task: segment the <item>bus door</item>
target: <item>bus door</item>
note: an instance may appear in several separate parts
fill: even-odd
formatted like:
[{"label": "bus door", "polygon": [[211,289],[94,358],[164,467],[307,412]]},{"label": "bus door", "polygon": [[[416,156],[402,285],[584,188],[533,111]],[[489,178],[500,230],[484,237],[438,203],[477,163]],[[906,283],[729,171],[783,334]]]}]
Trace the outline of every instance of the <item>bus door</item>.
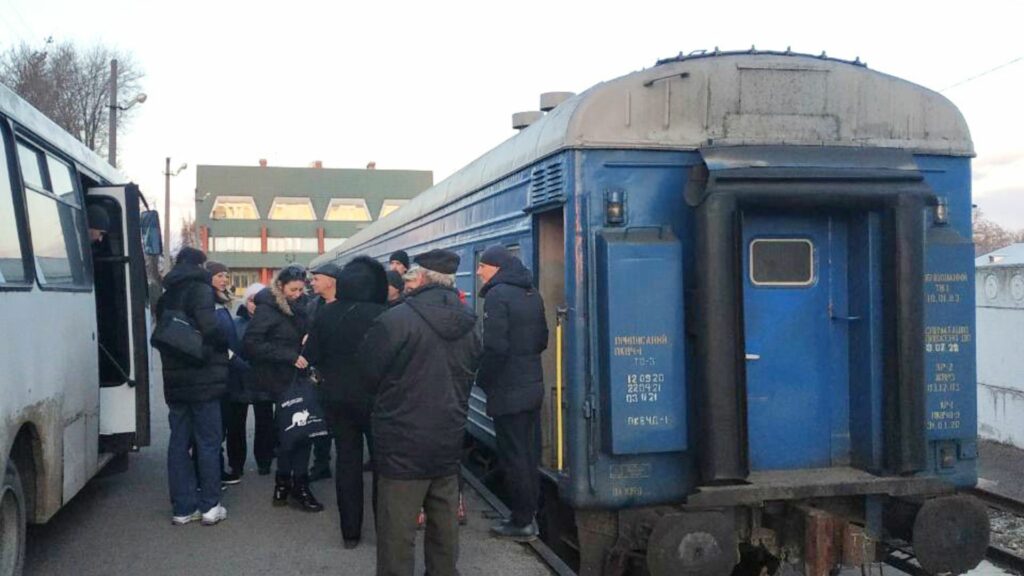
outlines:
[{"label": "bus door", "polygon": [[97,344],[100,372],[100,446],[102,452],[123,453],[149,444],[150,436],[149,412],[151,369],[148,335],[151,322],[147,298],[146,254],[150,249],[144,250],[144,241],[155,232],[159,238],[159,225],[153,217],[155,213],[140,214],[140,194],[136,185],[90,188],[87,193],[87,204],[100,206],[106,211],[111,223],[110,229],[102,242],[93,244],[93,262],[97,311]]},{"label": "bus door", "polygon": [[745,337],[749,453],[751,470],[829,467],[844,457],[834,453],[848,433],[848,419],[841,414],[848,402],[848,323],[840,321],[847,311],[847,246],[845,221],[825,214],[742,213],[743,312]]}]

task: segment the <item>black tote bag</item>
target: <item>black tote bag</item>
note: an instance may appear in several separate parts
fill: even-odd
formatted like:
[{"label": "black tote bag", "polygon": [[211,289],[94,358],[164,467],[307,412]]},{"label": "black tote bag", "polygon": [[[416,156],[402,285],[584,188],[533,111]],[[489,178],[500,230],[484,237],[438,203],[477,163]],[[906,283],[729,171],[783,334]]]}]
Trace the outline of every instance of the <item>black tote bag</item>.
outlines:
[{"label": "black tote bag", "polygon": [[328,435],[328,429],[319,400],[319,395],[316,386],[310,377],[296,375],[290,385],[280,397],[276,407],[275,414],[279,442],[282,450],[288,451],[305,441]]},{"label": "black tote bag", "polygon": [[200,364],[204,361],[202,334],[194,327],[187,314],[180,310],[167,309],[161,314],[150,340],[152,346],[164,354],[170,354],[185,360]]}]

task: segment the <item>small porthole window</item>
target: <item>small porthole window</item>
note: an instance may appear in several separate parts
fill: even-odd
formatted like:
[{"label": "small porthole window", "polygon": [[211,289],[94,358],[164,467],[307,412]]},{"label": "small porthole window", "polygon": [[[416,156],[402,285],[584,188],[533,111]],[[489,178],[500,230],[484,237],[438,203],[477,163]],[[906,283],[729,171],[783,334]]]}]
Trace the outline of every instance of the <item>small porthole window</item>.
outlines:
[{"label": "small porthole window", "polygon": [[750,281],[757,286],[810,286],[814,280],[814,253],[812,241],[805,239],[756,239],[750,242],[749,267]]}]

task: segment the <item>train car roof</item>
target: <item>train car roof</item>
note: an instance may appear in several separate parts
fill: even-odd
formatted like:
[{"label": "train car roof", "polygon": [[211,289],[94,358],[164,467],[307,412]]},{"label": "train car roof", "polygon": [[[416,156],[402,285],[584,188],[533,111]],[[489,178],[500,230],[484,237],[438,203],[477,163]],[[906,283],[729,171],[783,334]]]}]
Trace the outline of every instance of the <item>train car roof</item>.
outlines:
[{"label": "train car roof", "polygon": [[313,261],[335,260],[340,254],[358,250],[368,241],[441,208],[544,157],[568,148],[695,150],[708,146],[753,145],[798,145],[897,148],[924,154],[971,156],[975,153],[966,122],[957,108],[943,95],[904,80],[872,70],[859,62],[785,52],[713,52],[660,60],[655,66],[596,85],[558,105],[545,116],[420,195],[394,213],[354,235],[341,246]]},{"label": "train car roof", "polygon": [[94,152],[6,86],[0,83],[0,113],[4,114],[35,135],[70,157],[82,168],[89,172],[92,178],[108,183],[115,184],[128,182],[121,172],[108,164],[106,160]]}]

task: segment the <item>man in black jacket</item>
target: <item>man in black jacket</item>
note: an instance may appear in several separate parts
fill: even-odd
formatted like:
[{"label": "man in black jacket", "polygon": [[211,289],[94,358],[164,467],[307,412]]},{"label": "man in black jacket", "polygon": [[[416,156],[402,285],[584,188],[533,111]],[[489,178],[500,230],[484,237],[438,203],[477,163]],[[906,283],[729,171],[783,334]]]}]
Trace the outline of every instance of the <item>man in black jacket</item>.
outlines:
[{"label": "man in black jacket", "polygon": [[[170,438],[168,446],[168,476],[173,512],[172,523],[182,525],[198,520],[207,525],[215,524],[226,518],[227,510],[220,505],[221,481],[220,449],[223,436],[220,400],[227,390],[228,376],[228,342],[218,327],[215,313],[214,296],[209,274],[203,267],[207,256],[201,251],[184,246],[178,253],[175,266],[163,279],[166,290],[157,303],[157,318],[166,310],[178,310],[184,313],[193,327],[203,335],[203,361],[198,363],[171,353],[161,353],[164,393],[169,408]],[[195,465],[188,452],[193,440],[197,456]],[[198,494],[196,474],[198,468]]]},{"label": "man in black jacket", "polygon": [[384,267],[378,261],[360,255],[336,272],[337,298],[324,305],[313,322],[306,345],[306,357],[318,369],[324,380],[321,390],[331,431],[335,439],[337,454],[335,469],[336,493],[344,548],[355,548],[361,540],[364,495],[362,457],[364,437],[372,450],[373,445],[370,436],[370,417],[373,399],[371,385],[361,373],[359,365],[359,347],[374,321],[386,308],[387,284]]},{"label": "man in black jacket", "polygon": [[484,351],[477,383],[487,394],[487,412],[494,420],[499,463],[502,468],[510,502],[511,518],[491,528],[494,535],[519,541],[530,541],[538,536],[534,520],[539,498],[539,468],[541,448],[540,413],[544,393],[541,354],[547,347],[548,334],[542,298],[534,288],[532,276],[519,259],[501,245],[494,245],[485,250],[480,258],[477,274],[483,283],[479,296],[485,298],[483,328]]},{"label": "man in black jacket", "polygon": [[425,567],[430,576],[455,576],[458,551],[458,474],[470,393],[477,367],[481,344],[475,329],[475,315],[461,303],[453,284],[460,256],[445,250],[433,250],[415,257],[416,289],[407,294],[404,301],[381,315],[367,334],[360,351],[364,371],[376,394],[372,414],[375,471],[378,477],[377,532],[377,576],[407,576],[413,572],[417,512],[426,509]]},{"label": "man in black jacket", "polygon": [[[335,264],[328,262],[310,270],[313,295],[310,299],[307,308],[307,316],[312,326],[320,312],[328,304],[336,301],[338,296],[337,279],[342,269]],[[313,440],[313,464],[309,472],[310,481],[315,481],[331,477],[330,467],[332,436],[328,435]]]}]

